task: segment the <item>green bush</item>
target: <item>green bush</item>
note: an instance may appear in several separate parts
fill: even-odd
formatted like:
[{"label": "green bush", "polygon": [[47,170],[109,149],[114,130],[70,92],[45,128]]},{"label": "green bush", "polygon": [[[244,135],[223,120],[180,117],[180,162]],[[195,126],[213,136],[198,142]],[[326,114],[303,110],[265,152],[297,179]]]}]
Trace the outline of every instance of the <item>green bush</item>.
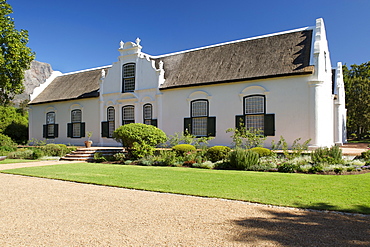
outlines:
[{"label": "green bush", "polygon": [[193,145],[187,144],[180,144],[175,146],[171,149],[176,152],[176,154],[181,156],[185,156],[187,153],[196,151],[196,149]]},{"label": "green bush", "polygon": [[139,144],[143,144],[144,143],[148,145],[153,146],[166,142],[167,138],[166,134],[161,130],[152,125],[148,125],[140,123],[132,123],[121,126],[115,130],[113,134],[113,138],[117,141],[123,144],[124,147],[133,148],[135,142]]},{"label": "green bush", "polygon": [[235,150],[229,153],[228,158],[227,158],[230,165],[230,169],[243,170],[248,170],[253,166],[254,166],[258,163],[259,159],[259,155],[253,151],[241,149],[242,148],[236,148]]},{"label": "green bush", "polygon": [[259,154],[259,157],[265,157],[273,155],[274,153],[270,150],[266,148],[260,147],[255,147],[251,149],[250,150]]},{"label": "green bush", "polygon": [[288,173],[293,173],[297,171],[298,167],[297,165],[289,162],[285,162],[277,166],[279,172]]},{"label": "green bush", "polygon": [[324,171],[324,167],[320,164],[315,164],[313,165],[312,166],[312,167],[308,169],[308,172],[311,173],[315,173],[322,172]]},{"label": "green bush", "polygon": [[229,147],[225,146],[214,146],[210,148],[209,148],[206,153],[207,158],[211,161],[214,162],[218,161],[223,160],[227,157],[228,153],[232,150]]},{"label": "green bush", "polygon": [[104,155],[100,152],[95,152],[94,155],[94,161],[100,163],[100,162],[104,162],[108,160],[103,156]]},{"label": "green bush", "polygon": [[28,139],[28,112],[22,109],[9,106],[0,106],[0,133],[8,136],[15,142],[19,144],[25,144]]},{"label": "green bush", "polygon": [[368,150],[366,151],[361,153],[360,159],[361,158],[367,161],[370,160],[370,150]]},{"label": "green bush", "polygon": [[16,151],[8,153],[7,158],[12,159],[33,159],[34,155],[34,151],[30,149],[21,148],[23,149],[19,149]]},{"label": "green bush", "polygon": [[43,152],[45,156],[56,156],[61,157],[66,155],[66,154],[71,152],[71,149],[67,148],[67,146],[63,144],[48,144],[39,148],[43,151]]},{"label": "green bush", "polygon": [[10,152],[12,152],[16,150],[17,148],[17,146],[15,142],[13,142],[11,138],[5,135],[1,134],[0,135],[0,155],[6,155]]},{"label": "green bush", "polygon": [[311,158],[313,163],[316,164],[320,164],[324,163],[331,164],[343,164],[342,153],[341,149],[337,146],[334,146],[330,148],[319,148],[315,150],[315,151],[311,153]]},{"label": "green bush", "polygon": [[213,169],[215,166],[215,164],[210,161],[206,161],[202,163],[195,163],[191,166],[197,168],[209,169]]}]

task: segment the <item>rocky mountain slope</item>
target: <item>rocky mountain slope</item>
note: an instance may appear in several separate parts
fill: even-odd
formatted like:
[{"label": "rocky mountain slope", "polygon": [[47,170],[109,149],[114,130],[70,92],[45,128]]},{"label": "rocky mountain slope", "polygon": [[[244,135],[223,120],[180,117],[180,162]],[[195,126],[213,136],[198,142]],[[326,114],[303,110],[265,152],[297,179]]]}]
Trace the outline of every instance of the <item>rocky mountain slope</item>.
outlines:
[{"label": "rocky mountain slope", "polygon": [[25,72],[25,76],[24,83],[25,89],[24,93],[18,95],[14,98],[13,103],[17,106],[22,102],[26,100],[29,100],[29,96],[33,91],[35,87],[37,87],[45,81],[50,76],[53,71],[51,65],[46,63],[40,62],[39,62],[35,60],[31,62],[30,69],[26,71]]}]

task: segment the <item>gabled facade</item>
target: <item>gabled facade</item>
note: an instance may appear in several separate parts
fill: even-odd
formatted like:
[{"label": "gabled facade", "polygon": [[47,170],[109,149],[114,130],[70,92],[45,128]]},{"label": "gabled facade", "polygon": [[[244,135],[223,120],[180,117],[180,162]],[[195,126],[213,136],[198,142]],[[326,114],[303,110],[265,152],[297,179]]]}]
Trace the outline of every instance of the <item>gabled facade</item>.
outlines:
[{"label": "gabled facade", "polygon": [[323,19],[317,19],[314,27],[303,28],[269,35],[235,41],[161,56],[153,56],[143,53],[140,41],[120,43],[118,61],[109,66],[67,74],[55,73],[31,95],[30,110],[30,138],[51,140],[57,143],[69,143],[81,146],[85,140],[85,131],[94,132],[92,139],[95,146],[116,146],[120,145],[111,138],[113,131],[121,125],[135,122],[155,125],[170,135],[186,130],[197,136],[215,136],[209,145],[231,145],[230,133],[226,133],[226,129],[240,126],[241,121],[247,128],[257,128],[262,130],[267,137],[265,146],[269,146],[272,140],[278,140],[282,135],[290,145],[297,138],[304,140],[311,139],[310,146],[315,147],[341,144],[346,141],[345,124],[346,115],[342,72],[340,62],[332,69]]}]

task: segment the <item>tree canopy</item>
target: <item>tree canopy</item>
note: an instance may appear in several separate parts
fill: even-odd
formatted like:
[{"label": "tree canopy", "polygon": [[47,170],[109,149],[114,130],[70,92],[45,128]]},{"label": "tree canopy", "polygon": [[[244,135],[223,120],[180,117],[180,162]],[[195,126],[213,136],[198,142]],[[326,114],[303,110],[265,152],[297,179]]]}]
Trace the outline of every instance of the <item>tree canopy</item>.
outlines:
[{"label": "tree canopy", "polygon": [[347,117],[347,133],[352,134],[356,137],[361,139],[369,135],[370,127],[370,61],[359,65],[353,64],[349,69],[345,64],[343,67],[343,74],[344,78],[346,99]]},{"label": "tree canopy", "polygon": [[24,88],[23,82],[25,70],[29,69],[31,61],[35,58],[35,53],[27,46],[28,40],[28,31],[22,29],[19,31],[15,29],[14,19],[9,16],[13,12],[11,6],[5,1],[0,1],[0,49],[1,47],[0,56],[0,105],[4,106],[9,105],[14,96],[23,92]]}]

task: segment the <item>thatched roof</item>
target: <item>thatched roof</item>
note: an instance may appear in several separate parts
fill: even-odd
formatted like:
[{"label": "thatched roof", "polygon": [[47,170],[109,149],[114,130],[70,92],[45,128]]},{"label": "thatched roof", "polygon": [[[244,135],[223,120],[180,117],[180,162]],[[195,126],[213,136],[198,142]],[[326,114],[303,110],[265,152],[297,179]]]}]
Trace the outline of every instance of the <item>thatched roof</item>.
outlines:
[{"label": "thatched roof", "polygon": [[[164,62],[163,66],[165,73],[165,83],[159,88],[163,90],[173,88],[219,83],[227,83],[239,81],[260,79],[313,73],[313,66],[310,66],[310,61],[312,37],[312,30],[306,28],[282,33],[231,42],[177,53],[154,57],[151,57],[155,62],[158,69],[160,60]],[[56,78],[29,104],[36,104],[93,97],[99,97],[99,83],[102,67],[89,70],[66,74]],[[103,68],[108,72],[108,66]]]},{"label": "thatched roof", "polygon": [[224,83],[245,80],[260,79],[274,77],[313,73],[313,66],[309,66],[310,62],[310,54],[312,38],[312,30],[300,29],[302,30],[267,36],[260,38],[248,39],[191,51],[178,53],[173,55],[166,55],[155,58],[157,68],[159,61],[163,61],[165,74],[165,83],[160,87],[163,89],[200,85],[214,83]]},{"label": "thatched roof", "polygon": [[55,78],[35,99],[30,102],[30,104],[35,104],[51,102],[85,98],[95,97],[99,97],[99,80],[101,77],[101,72],[103,68],[104,68],[107,74],[108,68],[104,67],[90,70],[83,71],[66,74]]}]

